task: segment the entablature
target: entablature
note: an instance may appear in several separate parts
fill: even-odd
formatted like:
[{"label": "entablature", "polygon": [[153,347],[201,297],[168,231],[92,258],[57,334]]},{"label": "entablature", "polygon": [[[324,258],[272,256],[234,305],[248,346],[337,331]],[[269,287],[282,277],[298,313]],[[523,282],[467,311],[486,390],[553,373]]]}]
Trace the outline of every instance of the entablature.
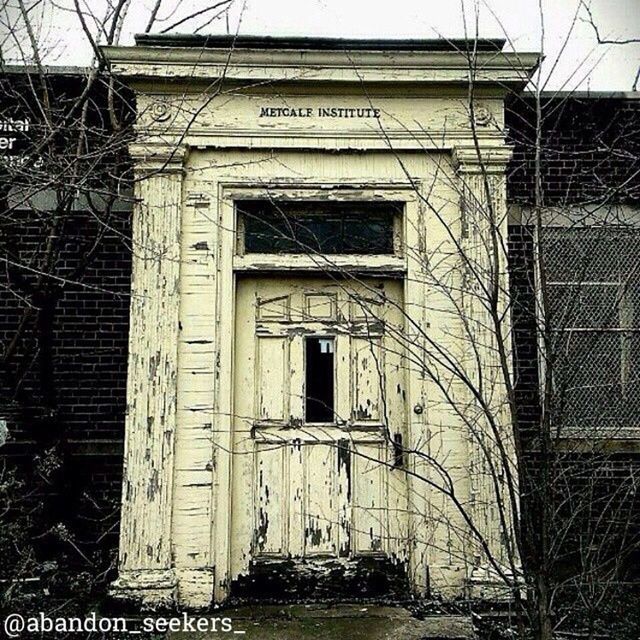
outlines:
[{"label": "entablature", "polygon": [[183,39],[165,39],[144,37],[138,46],[102,48],[113,70],[135,89],[138,113],[136,127],[140,138],[176,139],[196,147],[242,147],[415,150],[451,149],[474,137],[483,145],[494,146],[504,137],[504,98],[507,92],[523,89],[538,64],[539,55],[501,51],[495,43],[466,41],[455,46],[443,41],[347,43],[306,40],[300,43],[270,39],[268,43],[229,41],[228,47]]}]

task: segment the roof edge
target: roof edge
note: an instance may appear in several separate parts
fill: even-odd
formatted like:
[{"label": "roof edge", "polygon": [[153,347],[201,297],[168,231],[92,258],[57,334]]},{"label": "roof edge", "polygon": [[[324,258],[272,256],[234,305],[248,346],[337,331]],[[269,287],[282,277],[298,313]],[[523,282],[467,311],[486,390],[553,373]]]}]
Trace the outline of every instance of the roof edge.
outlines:
[{"label": "roof edge", "polygon": [[7,74],[16,75],[40,74],[41,72],[46,75],[65,76],[84,77],[91,73],[92,68],[86,66],[46,65],[41,67],[31,64],[8,63],[4,64],[0,64],[0,71]]},{"label": "roof edge", "polygon": [[[546,90],[539,93],[543,100],[549,100],[558,99],[562,100],[571,99],[590,99],[594,100],[603,99],[640,100],[640,91],[604,91],[600,90],[596,91],[568,91],[564,90],[560,91]],[[535,99],[535,92],[525,90],[520,94],[522,98],[531,99]]]},{"label": "roof edge", "polygon": [[161,34],[135,34],[136,46],[162,47],[205,48],[269,49],[292,50],[333,51],[355,50],[364,51],[462,51],[496,52],[502,51],[506,41],[502,39],[409,39],[352,38],[243,35],[234,36],[224,35]]}]

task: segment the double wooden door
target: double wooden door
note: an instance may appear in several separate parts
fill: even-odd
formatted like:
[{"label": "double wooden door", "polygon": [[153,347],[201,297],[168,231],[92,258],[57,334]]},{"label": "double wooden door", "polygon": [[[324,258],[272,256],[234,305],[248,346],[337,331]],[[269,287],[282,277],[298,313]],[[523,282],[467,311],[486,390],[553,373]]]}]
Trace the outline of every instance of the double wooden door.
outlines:
[{"label": "double wooden door", "polygon": [[402,281],[382,278],[282,277],[239,276],[236,289],[232,479],[231,576],[246,574],[253,563],[285,559],[295,562],[331,560],[355,561],[359,558],[406,556],[407,494],[402,452],[407,418],[405,403],[405,367],[402,347],[403,321]]}]

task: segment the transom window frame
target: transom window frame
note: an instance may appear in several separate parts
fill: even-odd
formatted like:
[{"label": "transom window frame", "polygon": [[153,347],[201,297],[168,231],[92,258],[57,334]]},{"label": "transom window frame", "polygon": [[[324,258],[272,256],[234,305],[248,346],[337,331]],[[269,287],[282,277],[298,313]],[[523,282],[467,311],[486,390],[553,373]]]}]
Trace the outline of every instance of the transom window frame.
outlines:
[{"label": "transom window frame", "polygon": [[[416,186],[403,183],[386,183],[370,185],[355,182],[349,183],[314,184],[290,186],[279,184],[263,186],[227,186],[224,191],[224,205],[233,208],[234,232],[233,272],[313,271],[318,272],[354,272],[403,278],[407,271],[407,252],[404,247],[408,237],[407,220],[417,218],[418,196],[415,191]],[[268,253],[244,253],[243,231],[236,208],[236,202],[243,200],[295,201],[307,203],[325,200],[333,202],[364,202],[398,204],[403,205],[403,211],[394,217],[393,240],[394,254],[322,254]]]},{"label": "transom window frame", "polygon": [[[367,200],[350,201],[320,200],[315,201],[283,199],[278,201],[266,200],[236,201],[236,209],[238,233],[237,240],[237,252],[242,255],[261,253],[285,254],[350,255],[400,255],[402,250],[401,219],[404,207],[400,202],[378,202]],[[355,237],[359,226],[369,223],[385,227],[384,232],[379,227],[377,235],[378,248],[361,243],[357,250],[356,246],[349,247],[349,238]],[[338,233],[332,237],[315,236],[312,230],[313,226],[322,222],[331,224],[331,230]],[[283,245],[278,249],[269,246],[267,251],[249,247],[251,239],[267,245],[271,242]],[[259,226],[264,221],[266,242],[260,239],[260,233],[250,237],[251,226]],[[329,244],[329,248],[326,252],[319,245]],[[345,224],[354,226],[345,231]],[[280,227],[286,220],[284,232]],[[332,240],[337,246],[331,248]]]}]

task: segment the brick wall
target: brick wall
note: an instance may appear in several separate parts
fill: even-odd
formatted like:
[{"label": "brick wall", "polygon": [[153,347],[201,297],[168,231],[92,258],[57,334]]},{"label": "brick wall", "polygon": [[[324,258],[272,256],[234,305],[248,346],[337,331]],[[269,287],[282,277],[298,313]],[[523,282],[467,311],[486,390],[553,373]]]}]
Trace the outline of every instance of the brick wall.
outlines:
[{"label": "brick wall", "polygon": [[541,562],[538,556],[542,501],[552,500],[557,509],[553,514],[555,536],[564,536],[563,541],[554,552],[559,576],[569,575],[582,567],[586,574],[588,561],[602,571],[614,566],[603,561],[619,560],[625,578],[640,579],[640,497],[637,488],[640,478],[640,447],[637,443],[623,440],[602,446],[598,443],[574,439],[560,443],[555,454],[549,456],[549,495],[542,494],[542,457],[539,442],[541,423],[538,332],[535,324],[534,253],[534,243],[531,227],[515,225],[509,229],[510,281],[512,295],[513,347],[515,370],[515,388],[518,405],[518,423],[528,451],[522,470],[523,526],[527,532],[526,539],[533,543],[528,550],[532,562]]},{"label": "brick wall", "polygon": [[[543,205],[610,201],[629,203],[640,203],[640,98],[600,97],[542,97],[543,114],[540,129],[542,154],[540,168],[543,187]],[[532,98],[513,97],[506,103],[505,126],[516,148],[509,175],[508,196],[512,203],[533,203],[535,191],[535,171],[536,103]]]},{"label": "brick wall", "polygon": [[[17,144],[0,159],[0,254],[4,260],[0,274],[0,416],[8,418],[9,440],[1,449],[1,464],[16,470],[24,485],[12,495],[11,514],[34,543],[40,560],[77,561],[86,568],[83,556],[109,556],[117,546],[124,424],[130,278],[130,200],[123,196],[110,205],[111,195],[125,190],[130,164],[126,151],[130,120],[135,106],[129,90],[116,86],[112,109],[123,130],[112,128],[112,120],[106,110],[108,84],[98,80],[86,94],[87,74],[81,68],[49,73],[36,82],[22,68],[6,67],[0,79],[0,118],[4,123],[26,122],[28,126],[11,132]],[[53,136],[42,119],[43,105],[47,105]],[[0,572],[12,576],[8,561],[0,565]],[[87,95],[87,102],[80,105],[77,97]],[[87,114],[81,128],[77,115]],[[49,265],[42,262],[45,255],[50,255]],[[47,89],[47,101],[43,97],[43,83]]]},{"label": "brick wall", "polygon": [[[541,129],[541,193],[543,206],[618,204],[640,205],[640,99],[617,97],[577,98],[543,99],[543,123]],[[622,549],[631,551],[631,560],[626,561],[626,568],[638,567],[640,532],[640,504],[636,489],[640,474],[640,447],[629,440],[603,447],[573,441],[564,443],[550,464],[553,481],[552,493],[558,506],[558,531],[570,520],[574,523],[557,558],[561,563],[575,568],[577,558],[587,545],[595,548],[607,541],[601,550],[622,557]],[[519,424],[530,451],[523,481],[530,519],[523,519],[534,540],[539,526],[535,514],[540,505],[540,480],[538,475],[541,465],[537,436],[540,428],[539,360],[535,318],[534,243],[532,227],[515,224],[509,229],[510,282],[513,305],[514,353]],[[532,205],[535,201],[535,102],[515,96],[508,103],[506,121],[511,140],[515,147],[508,177],[508,197],[511,205]]]},{"label": "brick wall", "polygon": [[[33,500],[42,500],[48,483],[38,483],[39,470],[33,456],[43,458],[52,446],[61,468],[54,472],[56,489],[63,495],[47,497],[44,520],[36,530],[43,533],[60,519],[69,527],[76,542],[117,548],[117,525],[120,494],[125,410],[130,272],[130,213],[125,205],[107,220],[99,221],[90,213],[76,212],[65,221],[62,233],[63,243],[57,253],[52,302],[42,302],[38,313],[29,317],[17,350],[4,369],[2,395],[4,412],[9,414],[10,439],[2,450],[39,489]],[[21,269],[7,269],[3,274],[13,294],[3,288],[0,298],[0,342],[4,348],[14,339],[24,318],[29,287],[37,275],[24,273]],[[33,220],[33,213],[16,211],[2,225],[3,242],[26,261],[33,252],[42,250],[42,225]],[[78,274],[79,262],[97,240],[97,245],[89,264]]]}]

